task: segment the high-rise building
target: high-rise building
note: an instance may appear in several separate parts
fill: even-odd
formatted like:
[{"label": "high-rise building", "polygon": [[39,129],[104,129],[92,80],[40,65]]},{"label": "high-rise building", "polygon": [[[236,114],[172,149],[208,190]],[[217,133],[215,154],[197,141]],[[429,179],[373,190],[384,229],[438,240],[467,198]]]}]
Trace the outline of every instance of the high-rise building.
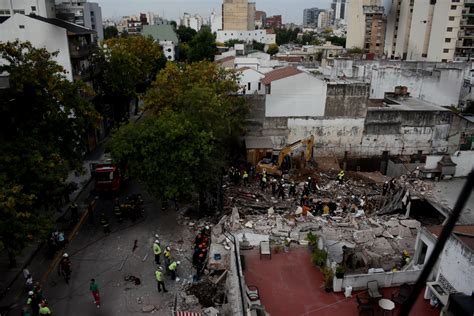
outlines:
[{"label": "high-rise building", "polygon": [[104,37],[103,32],[102,15],[101,8],[97,3],[91,2],[87,2],[87,0],[56,0],[56,16],[60,19],[65,20],[72,23],[83,26],[96,31],[99,40],[103,40]]},{"label": "high-rise building", "polygon": [[248,0],[223,0],[222,10],[223,18],[223,30],[255,30],[255,14],[256,10],[255,3],[251,2],[248,2]]},{"label": "high-rise building", "polygon": [[261,11],[256,11],[255,14],[255,28],[257,29],[261,29],[265,27],[266,13],[267,12]]},{"label": "high-rise building", "polygon": [[348,0],[333,0],[333,2],[331,4],[331,8],[333,11],[333,22],[335,22],[338,20],[344,20],[346,19],[347,1]]},{"label": "high-rise building", "polygon": [[8,0],[0,0],[0,16],[11,16],[16,13],[25,14],[27,15],[32,14],[47,18],[52,18],[56,17],[55,12],[55,0],[14,0],[16,1]]},{"label": "high-rise building", "polygon": [[188,13],[184,13],[183,17],[180,19],[179,24],[193,29],[196,31],[200,30],[204,24],[204,20],[200,15],[196,14],[192,16]]},{"label": "high-rise building", "polygon": [[472,49],[472,39],[474,35],[471,31],[474,27],[474,21],[471,17],[474,13],[470,13],[473,0],[455,1],[440,0],[436,1],[432,0],[428,1],[424,0],[398,1],[392,0],[387,20],[387,27],[385,45],[385,51],[388,58],[410,60],[435,61],[452,61],[456,55],[462,56]]},{"label": "high-rise building", "polygon": [[365,21],[366,29],[363,50],[367,53],[371,53],[381,57],[384,53],[385,32],[386,24],[386,18],[384,14],[384,6],[363,6],[363,12],[365,17]]},{"label": "high-rise building", "polygon": [[325,10],[321,10],[318,15],[317,23],[317,27],[320,28],[324,28],[328,26],[330,22],[330,12],[329,12]]},{"label": "high-rise building", "polygon": [[309,9],[304,9],[303,16],[303,26],[306,27],[316,27],[319,14],[321,10],[318,8],[307,8]]},{"label": "high-rise building", "polygon": [[282,16],[280,15],[274,15],[276,16],[271,16],[266,18],[264,26],[266,27],[264,28],[281,28],[282,26]]},{"label": "high-rise building", "polygon": [[211,32],[213,33],[217,33],[217,31],[222,30],[222,16],[216,14],[214,10],[213,10],[210,17],[209,24],[211,28]]},{"label": "high-rise building", "polygon": [[366,23],[366,16],[364,15],[363,6],[381,6],[381,0],[352,0],[348,3],[347,14],[347,29],[346,48],[353,48],[355,47],[363,49],[365,45],[366,31],[367,28]]}]

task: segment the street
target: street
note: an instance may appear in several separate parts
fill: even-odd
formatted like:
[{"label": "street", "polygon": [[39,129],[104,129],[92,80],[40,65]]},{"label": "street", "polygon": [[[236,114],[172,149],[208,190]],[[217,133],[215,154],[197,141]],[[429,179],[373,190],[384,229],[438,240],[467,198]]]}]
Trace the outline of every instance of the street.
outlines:
[{"label": "street", "polygon": [[[129,219],[120,224],[114,218],[112,208],[113,198],[99,198],[92,219],[88,218],[66,249],[72,263],[72,275],[68,285],[57,272],[57,267],[53,269],[43,284],[44,295],[48,300],[50,307],[54,315],[135,315],[142,314],[142,307],[150,305],[154,305],[160,316],[171,314],[175,294],[180,285],[192,280],[191,255],[191,246],[194,235],[187,227],[177,225],[177,213],[172,209],[161,211],[157,202],[136,184],[132,182],[122,197],[135,193],[141,193],[145,203],[145,218],[132,223]],[[170,280],[170,275],[165,275],[165,283],[169,293],[158,293],[155,277],[156,266],[152,249],[155,234],[159,234],[162,250],[167,244],[171,246],[173,258],[182,262],[178,269],[179,283]],[[102,305],[98,309],[89,290],[89,282],[92,277],[98,282]],[[106,212],[112,232],[105,235],[99,222],[100,212]],[[128,275],[140,278],[140,285],[124,280]],[[50,260],[42,266],[47,271],[47,264],[52,265]]]}]

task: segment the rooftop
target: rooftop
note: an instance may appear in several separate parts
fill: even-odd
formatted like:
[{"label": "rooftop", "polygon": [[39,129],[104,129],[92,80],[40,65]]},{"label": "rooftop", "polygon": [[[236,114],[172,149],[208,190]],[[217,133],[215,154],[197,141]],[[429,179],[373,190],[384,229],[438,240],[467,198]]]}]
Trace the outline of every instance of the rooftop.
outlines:
[{"label": "rooftop", "polygon": [[258,64],[260,63],[258,59],[259,58],[245,57],[239,57],[235,58],[235,64]]},{"label": "rooftop", "polygon": [[219,59],[215,60],[214,62],[218,64],[225,63],[225,62],[234,60],[237,57],[233,56],[229,56]]},{"label": "rooftop", "polygon": [[399,98],[395,98],[390,96],[386,96],[384,100],[387,104],[387,107],[394,110],[403,111],[440,111],[449,112],[449,110],[440,106],[434,104],[421,99],[409,97]]},{"label": "rooftop", "polygon": [[[452,234],[453,234],[457,237],[467,246],[472,250],[474,250],[474,225],[458,225],[454,227]],[[434,235],[438,238],[441,233],[443,226],[442,225],[438,225],[436,226],[432,226],[428,227],[428,230]]]},{"label": "rooftop", "polygon": [[290,66],[282,68],[280,68],[272,71],[265,74],[265,78],[264,78],[260,81],[265,85],[267,85],[274,81],[293,76],[301,73],[303,72],[294,67]]},{"label": "rooftop", "polygon": [[68,33],[76,35],[82,35],[93,34],[97,33],[94,30],[75,24],[63,20],[52,18],[47,18],[36,15],[29,15],[28,17],[47,23],[66,29]]},{"label": "rooftop", "polygon": [[161,41],[171,41],[174,43],[178,43],[178,38],[172,26],[170,25],[144,25],[142,31],[142,35],[146,37],[151,36],[154,40]]},{"label": "rooftop", "polygon": [[[355,295],[367,297],[366,291],[360,291],[352,293],[352,297],[347,298],[341,293],[325,292],[322,273],[311,263],[309,251],[305,248],[300,247],[291,250],[287,253],[282,252],[277,254],[272,254],[272,259],[264,258],[260,259],[258,250],[240,251],[245,257],[245,268],[244,273],[246,284],[258,287],[262,304],[264,305],[267,312],[274,316],[302,315],[307,316],[314,316],[359,315]],[[423,299],[423,295],[420,295],[413,308],[410,315],[430,316],[439,315],[440,311],[430,306],[429,301]],[[390,299],[392,293],[399,288],[383,288],[382,292],[383,296]],[[376,315],[382,314],[382,310],[376,310]],[[394,315],[398,314],[399,306],[397,306]]]}]

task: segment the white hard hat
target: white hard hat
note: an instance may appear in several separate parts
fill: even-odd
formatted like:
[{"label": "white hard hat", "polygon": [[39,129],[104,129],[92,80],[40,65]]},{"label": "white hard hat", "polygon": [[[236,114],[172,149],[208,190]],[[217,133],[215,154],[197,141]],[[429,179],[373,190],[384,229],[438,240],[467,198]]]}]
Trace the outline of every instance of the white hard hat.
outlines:
[{"label": "white hard hat", "polygon": [[158,268],[159,271],[162,271],[163,269],[160,265]]},{"label": "white hard hat", "polygon": [[67,255],[69,254],[65,253],[64,252],[63,257],[67,258],[69,256]]},{"label": "white hard hat", "polygon": [[159,244],[159,240],[157,240],[159,239],[155,240],[154,244],[155,242],[155,244]]},{"label": "white hard hat", "polygon": [[207,224],[205,227],[206,230],[209,230],[210,228]]},{"label": "white hard hat", "polygon": [[177,261],[176,264],[179,265],[180,265],[180,261]]},{"label": "white hard hat", "polygon": [[155,234],[155,238],[158,239],[159,239],[159,235],[157,234]]},{"label": "white hard hat", "polygon": [[28,294],[29,295],[34,295],[34,292],[33,291],[29,291]]},{"label": "white hard hat", "polygon": [[169,246],[168,247],[167,245],[166,250],[170,251],[171,250]]},{"label": "white hard hat", "polygon": [[308,179],[311,179],[311,177],[308,177]]}]

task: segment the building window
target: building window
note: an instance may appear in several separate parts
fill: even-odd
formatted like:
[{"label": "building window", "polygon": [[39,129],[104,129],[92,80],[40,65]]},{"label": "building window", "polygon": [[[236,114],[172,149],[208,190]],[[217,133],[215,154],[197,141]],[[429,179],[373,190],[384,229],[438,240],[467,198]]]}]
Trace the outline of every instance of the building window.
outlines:
[{"label": "building window", "polygon": [[0,10],[0,15],[10,15],[10,10]]},{"label": "building window", "polygon": [[447,59],[442,59],[441,62],[447,62]]},{"label": "building window", "polygon": [[452,32],[453,31],[453,27],[447,27],[447,32]]},{"label": "building window", "polygon": [[425,52],[423,55],[422,53],[422,57],[425,57],[426,59],[427,55]]},{"label": "building window", "polygon": [[457,6],[455,5],[451,5],[451,10],[456,10],[457,8]]},{"label": "building window", "polygon": [[36,6],[31,6],[31,11],[36,11]]},{"label": "building window", "polygon": [[445,49],[447,48],[443,49],[443,53],[449,53],[449,49]]},{"label": "building window", "polygon": [[451,41],[451,38],[445,38],[445,42],[448,43],[452,42]]},{"label": "building window", "polygon": [[430,0],[430,5],[435,5],[436,4],[436,0]]},{"label": "building window", "polygon": [[13,10],[14,15],[16,13],[21,14],[25,14],[25,11],[23,10]]},{"label": "building window", "polygon": [[258,89],[260,92],[261,88],[261,82],[259,82],[258,85]]},{"label": "building window", "polygon": [[249,81],[247,85],[247,90],[250,91],[251,89],[251,84]]},{"label": "building window", "polygon": [[90,14],[92,16],[94,16],[94,11],[91,11]]},{"label": "building window", "polygon": [[455,19],[455,17],[453,16],[449,16],[449,21],[454,21]]},{"label": "building window", "polygon": [[452,3],[458,3],[461,1],[459,0],[452,0]]},{"label": "building window", "polygon": [[23,25],[19,25],[20,30],[21,29],[24,29],[26,27]]}]

